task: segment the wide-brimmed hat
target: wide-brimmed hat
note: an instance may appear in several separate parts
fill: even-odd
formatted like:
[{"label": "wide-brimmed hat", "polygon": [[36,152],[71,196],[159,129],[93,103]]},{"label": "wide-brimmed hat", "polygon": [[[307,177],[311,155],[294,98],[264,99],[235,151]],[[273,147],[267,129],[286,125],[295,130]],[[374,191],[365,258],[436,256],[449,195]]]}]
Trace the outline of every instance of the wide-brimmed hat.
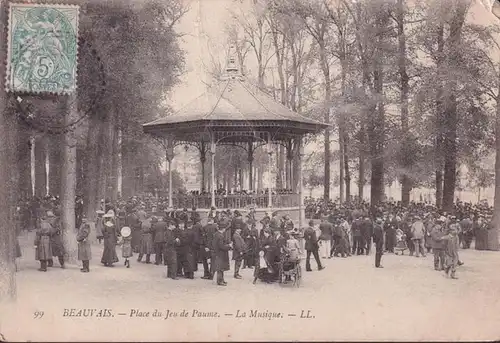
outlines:
[{"label": "wide-brimmed hat", "polygon": [[109,213],[107,213],[103,215],[103,218],[113,218],[113,215]]},{"label": "wide-brimmed hat", "polygon": [[121,236],[127,238],[125,237],[129,237],[131,235],[131,231],[130,227],[124,226],[126,227],[123,227],[120,231]]},{"label": "wide-brimmed hat", "polygon": [[47,211],[47,217],[55,217],[54,213],[51,211]]},{"label": "wide-brimmed hat", "polygon": [[114,210],[110,209],[107,213],[109,216],[110,214],[112,218],[113,216],[114,218],[115,214]]}]

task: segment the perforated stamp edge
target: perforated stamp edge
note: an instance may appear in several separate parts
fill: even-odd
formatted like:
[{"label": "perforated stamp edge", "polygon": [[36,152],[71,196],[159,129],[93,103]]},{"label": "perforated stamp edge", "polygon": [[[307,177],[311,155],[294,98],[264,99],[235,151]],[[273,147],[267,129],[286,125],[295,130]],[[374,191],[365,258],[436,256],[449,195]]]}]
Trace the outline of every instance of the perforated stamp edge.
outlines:
[{"label": "perforated stamp edge", "polygon": [[[7,59],[4,63],[5,67],[5,82],[4,86],[7,93],[15,93],[19,95],[49,95],[53,96],[62,95],[69,95],[75,92],[78,87],[78,77],[79,47],[80,47],[79,40],[80,9],[80,5],[65,3],[54,3],[43,1],[37,1],[35,2],[9,2],[6,11],[8,11],[7,21],[5,29],[7,30],[7,38],[4,44],[7,52]],[[14,7],[41,7],[69,9],[68,8],[76,9],[77,13],[76,20],[76,58],[75,81],[73,88],[60,92],[42,92],[44,91],[36,92],[20,91],[10,88],[11,68],[10,69],[11,54],[11,45],[10,47],[11,33],[12,15]]]}]

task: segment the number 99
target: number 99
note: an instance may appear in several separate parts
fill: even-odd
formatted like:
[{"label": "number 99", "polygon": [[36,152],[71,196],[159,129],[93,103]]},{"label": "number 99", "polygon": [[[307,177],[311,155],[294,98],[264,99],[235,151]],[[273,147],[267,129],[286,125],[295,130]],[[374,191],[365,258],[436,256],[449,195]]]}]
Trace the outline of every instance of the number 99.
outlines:
[{"label": "number 99", "polygon": [[38,310],[34,312],[34,319],[41,319],[44,315],[44,311],[38,311]]}]

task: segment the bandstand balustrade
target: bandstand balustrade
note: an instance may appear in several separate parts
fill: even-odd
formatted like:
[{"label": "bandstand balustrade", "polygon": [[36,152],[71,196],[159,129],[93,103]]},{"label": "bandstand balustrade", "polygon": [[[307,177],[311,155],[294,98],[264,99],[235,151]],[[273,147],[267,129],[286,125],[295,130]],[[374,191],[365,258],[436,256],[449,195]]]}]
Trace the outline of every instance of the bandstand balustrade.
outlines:
[{"label": "bandstand balustrade", "polygon": [[[215,195],[215,206],[219,209],[223,209],[227,208],[234,209],[249,208],[247,207],[265,208],[269,207],[269,200],[268,194],[261,194],[257,195]],[[200,209],[209,209],[211,206],[211,195],[176,195],[174,194],[172,198],[173,207],[178,208],[186,208],[190,209],[193,207]],[[298,207],[300,203],[300,199],[299,194],[274,194],[272,197],[272,206],[280,208]]]}]

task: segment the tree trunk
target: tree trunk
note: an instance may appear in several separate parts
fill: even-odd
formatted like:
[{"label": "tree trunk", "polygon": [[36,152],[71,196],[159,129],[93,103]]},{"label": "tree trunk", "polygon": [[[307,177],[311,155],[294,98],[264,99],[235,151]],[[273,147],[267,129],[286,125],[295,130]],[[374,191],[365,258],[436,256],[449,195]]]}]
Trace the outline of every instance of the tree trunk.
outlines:
[{"label": "tree trunk", "polygon": [[100,132],[100,121],[98,115],[94,115],[89,118],[89,126],[87,134],[86,152],[87,164],[86,162],[85,187],[86,195],[84,199],[85,203],[84,204],[86,209],[85,212],[88,218],[93,221],[95,218],[99,202],[97,188],[98,190],[99,174],[99,161],[100,157],[98,153],[98,149]]},{"label": "tree trunk", "polygon": [[[98,147],[98,164],[97,173],[98,177],[97,188],[97,203],[98,209],[102,200],[104,200],[106,194],[105,190],[107,182],[106,178],[106,174],[107,162],[106,164],[107,152],[106,154],[107,147],[106,143],[108,139],[107,130],[107,126],[106,119],[100,126],[99,134]],[[137,186],[138,179],[134,168],[134,194],[138,194],[138,184]]]},{"label": "tree trunk", "polygon": [[31,162],[31,135],[28,128],[22,123],[18,123],[18,129],[17,156],[17,164],[19,179],[19,196],[22,198],[31,198],[32,194]]},{"label": "tree trunk", "polygon": [[360,201],[362,201],[364,197],[365,174],[365,154],[364,149],[366,133],[365,132],[365,128],[363,124],[361,124],[361,126],[359,134],[359,156],[358,179],[358,197]]},{"label": "tree trunk", "polygon": [[[76,263],[77,253],[77,247],[75,225],[75,206],[76,184],[76,154],[77,150],[76,146],[77,142],[75,133],[70,130],[64,134],[62,150],[63,159],[61,181],[61,210],[62,214],[61,219],[63,235],[63,242],[66,254],[65,258],[71,263]],[[67,103],[63,104],[62,110],[66,112],[64,116],[66,124],[73,122],[78,119],[76,99],[76,95],[73,95],[68,98]]]},{"label": "tree trunk", "polygon": [[119,173],[118,170],[120,147],[119,139],[120,141],[119,132],[118,128],[113,128],[113,141],[112,150],[111,163],[112,161],[111,178],[112,182],[111,183],[110,195],[113,202],[116,202],[118,198],[118,192],[119,194],[118,185],[119,181],[118,176]]},{"label": "tree trunk", "polygon": [[[320,62],[325,84],[325,95],[324,122],[328,125],[330,122],[330,117],[331,95],[332,91],[331,90],[330,71],[326,53],[326,49],[325,42],[319,42],[320,51]],[[326,127],[324,135],[324,158],[325,162],[324,169],[324,199],[329,201],[330,197],[330,185],[331,179],[330,170],[331,149],[330,144],[330,128]]]},{"label": "tree trunk", "polygon": [[[373,82],[375,99],[377,99],[376,107],[372,113],[369,120],[368,134],[370,147],[371,173],[371,201],[372,213],[384,199],[384,154],[385,126],[385,111],[383,85],[384,85],[382,59],[382,47],[384,43],[384,39],[382,33],[378,37],[377,50],[373,59]],[[385,29],[384,20],[377,17],[377,28],[381,30]]]},{"label": "tree trunk", "polygon": [[[15,117],[7,104],[7,95],[4,87],[0,87],[0,193],[0,229],[0,302],[14,301],[16,297],[15,258],[16,227],[12,210],[15,204],[12,200],[12,197],[16,192],[17,185],[12,182],[11,177],[15,171],[12,167],[12,161],[15,161],[15,144],[12,143],[17,142]],[[0,3],[0,27],[5,28],[7,24],[7,12],[6,10],[7,2],[4,1]],[[6,61],[6,44],[0,44],[0,61]],[[0,42],[5,42],[6,38],[6,28],[0,31]],[[5,81],[5,68],[0,68],[0,79]],[[2,329],[0,326],[0,333]]]},{"label": "tree trunk", "polygon": [[[444,173],[443,196],[443,209],[448,212],[453,211],[454,195],[456,184],[457,158],[457,131],[458,125],[457,102],[457,96],[458,82],[453,75],[446,81],[444,109],[444,125],[445,131],[443,144],[444,156]],[[467,11],[467,3],[458,1],[455,5],[455,12],[450,24],[450,33],[447,41],[449,48],[447,54],[447,67],[450,68],[454,66],[459,62],[461,54],[461,37],[463,24],[464,24]]]},{"label": "tree trunk", "polygon": [[[491,229],[489,230],[487,240],[487,249],[497,251],[499,250],[499,235],[498,233],[500,229],[500,90],[497,95],[496,105],[495,132],[495,154],[496,152],[495,161],[495,186],[494,203],[493,224]],[[498,83],[500,86],[500,72],[499,77]]]},{"label": "tree trunk", "polygon": [[435,174],[436,174],[435,182],[436,192],[436,206],[439,210],[440,209],[442,208],[443,192],[443,174],[442,170],[436,170]]},{"label": "tree trunk", "polygon": [[35,196],[39,198],[45,197],[47,193],[47,177],[46,160],[47,144],[45,136],[39,136],[35,138],[34,150],[35,166]]},{"label": "tree trunk", "polygon": [[344,202],[344,186],[345,188],[344,179],[344,152],[343,135],[343,131],[341,130],[341,126],[342,126],[339,121],[339,175],[339,200],[341,204]]},{"label": "tree trunk", "polygon": [[[438,80],[436,95],[436,128],[437,128],[435,144],[435,161],[436,169],[435,173],[436,201],[436,207],[441,209],[443,204],[443,139],[444,135],[443,120],[444,113],[443,112],[443,90],[442,81]],[[438,53],[437,60],[437,70],[439,71],[443,68],[444,50],[444,28],[443,24],[440,24],[437,31],[437,41],[438,45],[437,52]]]},{"label": "tree trunk", "polygon": [[63,142],[61,135],[53,134],[49,136],[49,194],[53,196],[59,196],[61,192],[61,166],[63,162],[61,152]]},{"label": "tree trunk", "polygon": [[343,146],[344,154],[343,152],[344,160],[344,167],[345,173],[344,171],[345,183],[345,198],[347,203],[349,203],[351,199],[351,177],[349,165],[349,153],[348,155],[349,149],[348,150],[349,144],[349,139],[348,135],[345,131],[344,134]]},{"label": "tree trunk", "polygon": [[409,170],[412,168],[412,164],[413,158],[412,153],[408,147],[410,143],[409,138],[409,107],[408,103],[409,85],[409,78],[407,72],[407,55],[406,40],[404,24],[405,15],[404,2],[403,0],[397,0],[397,14],[398,38],[398,46],[399,48],[398,59],[400,82],[400,96],[402,139],[401,143],[402,159],[401,164],[402,168],[401,183],[402,186],[401,191],[402,206],[407,207],[410,201],[410,194],[412,187],[412,181],[408,175]]}]

